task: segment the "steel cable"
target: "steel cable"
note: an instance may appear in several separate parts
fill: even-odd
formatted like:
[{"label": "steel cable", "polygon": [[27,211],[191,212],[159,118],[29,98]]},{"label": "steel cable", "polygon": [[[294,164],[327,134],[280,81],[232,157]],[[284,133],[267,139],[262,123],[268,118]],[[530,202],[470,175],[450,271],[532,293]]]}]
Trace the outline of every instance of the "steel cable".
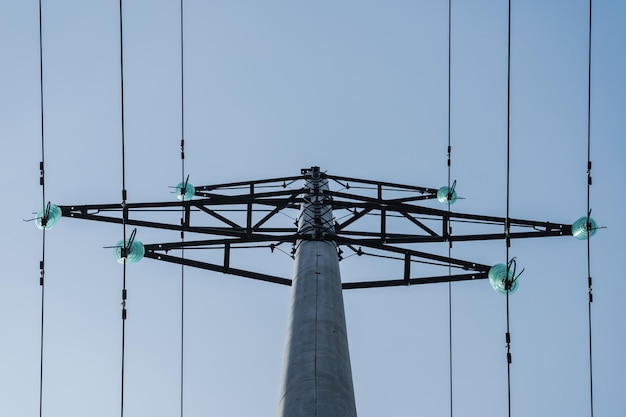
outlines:
[{"label": "steel cable", "polygon": [[506,263],[507,266],[505,279],[506,299],[506,332],[505,336],[507,353],[507,400],[508,416],[511,417],[511,365],[512,361],[511,348],[510,323],[509,300],[510,286],[509,282],[510,260],[509,250],[510,244],[510,149],[510,119],[511,65],[511,0],[508,0],[508,23],[507,28],[508,32],[507,41],[507,138],[506,161],[506,206],[505,229]]},{"label": "steel cable", "polygon": [[121,386],[120,409],[121,417],[124,417],[124,390],[125,352],[125,323],[127,315],[126,304],[127,295],[126,282],[126,264],[128,252],[130,248],[127,244],[126,239],[126,224],[128,213],[126,205],[127,194],[125,184],[125,137],[124,114],[124,83],[123,38],[123,7],[122,0],[119,0],[119,24],[120,46],[120,91],[121,113],[121,125],[122,181],[122,216],[123,236],[121,252],[123,263],[122,314],[121,367]]},{"label": "steel cable", "polygon": [[[184,7],[183,0],[180,3],[180,89],[181,99],[181,136],[180,149],[181,169],[181,180],[186,188],[187,186],[185,174],[184,135],[184,129],[185,125],[184,118]],[[181,287],[180,292],[181,296],[180,303],[181,307],[180,314],[180,383],[180,416],[182,417],[184,412],[184,298],[185,292],[184,267],[181,263]],[[186,221],[184,203],[181,207],[181,242],[184,242],[184,232]],[[185,259],[185,251],[184,246],[181,250],[181,257]],[[186,190],[181,190],[183,195],[186,195]]]},{"label": "steel cable", "polygon": [[[449,192],[451,185],[451,95],[451,0],[448,3],[448,99],[447,142],[447,186]],[[449,371],[450,417],[453,417],[453,368],[452,345],[452,284],[449,280],[448,285],[449,340]],[[448,198],[448,220],[447,224],[448,230],[448,237],[452,233],[450,221],[451,205],[451,198]],[[452,240],[448,239],[448,258],[451,258]],[[452,267],[450,261],[448,264],[448,272],[450,278],[452,274]]]},{"label": "steel cable", "polygon": [[[592,180],[591,171],[592,167],[591,156],[591,70],[592,48],[592,0],[589,0],[589,7],[588,42],[588,74],[587,109],[587,215],[589,218],[591,211],[590,200]],[[588,286],[588,316],[589,372],[590,394],[590,416],[593,417],[594,406],[593,405],[593,366],[592,343],[592,310],[591,305],[593,301],[592,286],[591,263],[591,257],[590,236],[587,237],[587,264]]]},{"label": "steel cable", "polygon": [[[45,293],[44,279],[45,271],[46,228],[45,225],[46,220],[44,220],[44,227],[42,227],[42,255],[40,263],[41,310],[40,337],[40,361],[39,384],[39,416],[42,417],[43,409],[43,375],[44,353]],[[39,0],[38,4],[39,18],[39,53],[40,75],[40,105],[41,127],[41,150],[40,173],[40,184],[42,188],[42,207],[46,207],[45,180],[45,172],[44,157],[45,153],[44,138],[44,102],[43,79],[43,46],[42,23],[42,2]],[[47,216],[44,208],[43,216]]]}]

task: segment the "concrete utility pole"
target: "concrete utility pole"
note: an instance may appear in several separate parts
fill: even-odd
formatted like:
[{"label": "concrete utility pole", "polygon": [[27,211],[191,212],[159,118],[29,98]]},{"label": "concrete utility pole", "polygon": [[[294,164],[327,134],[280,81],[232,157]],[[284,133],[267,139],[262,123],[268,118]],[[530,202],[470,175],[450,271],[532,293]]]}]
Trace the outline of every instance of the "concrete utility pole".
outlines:
[{"label": "concrete utility pole", "polygon": [[324,236],[334,235],[334,224],[331,205],[324,191],[328,189],[328,180],[320,178],[319,167],[314,167],[304,173],[308,176],[305,187],[309,189],[301,208],[298,224],[298,233],[310,235],[313,240],[298,240],[295,257],[295,270],[292,286],[292,298],[288,328],[282,384],[277,417],[357,417],[350,362],[337,247],[333,240],[324,240]]}]

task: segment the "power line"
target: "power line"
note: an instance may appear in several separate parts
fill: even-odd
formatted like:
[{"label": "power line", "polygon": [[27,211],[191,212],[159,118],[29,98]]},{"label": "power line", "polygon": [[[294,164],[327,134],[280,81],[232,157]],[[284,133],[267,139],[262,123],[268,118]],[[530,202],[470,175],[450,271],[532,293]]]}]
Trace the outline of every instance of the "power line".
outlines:
[{"label": "power line", "polygon": [[123,236],[121,252],[123,263],[122,313],[122,330],[121,353],[121,388],[120,409],[121,417],[124,417],[124,376],[125,354],[125,322],[127,317],[126,302],[127,298],[126,277],[127,256],[131,245],[127,245],[126,234],[126,223],[128,216],[128,210],[126,205],[127,195],[125,184],[125,137],[124,114],[124,81],[123,48],[123,9],[122,0],[119,0],[119,24],[120,46],[120,89],[121,93],[120,97],[121,101],[121,140],[122,162],[122,208],[123,212],[122,216]]},{"label": "power line", "polygon": [[[587,224],[589,224],[589,219],[591,212],[590,199],[592,180],[591,171],[592,167],[591,156],[591,70],[592,48],[592,0],[589,0],[589,7],[588,45],[588,79],[587,124],[587,217],[588,215]],[[592,312],[591,305],[593,301],[592,287],[591,260],[590,235],[587,240],[587,264],[588,286],[588,316],[589,372],[590,394],[590,416],[593,417],[594,406],[593,405],[593,366],[592,343]]]},{"label": "power line", "polygon": [[[44,346],[45,302],[45,291],[44,280],[45,270],[46,228],[45,224],[48,220],[44,217],[42,231],[42,257],[40,263],[41,310],[40,337],[40,364],[39,387],[39,416],[42,417],[43,409],[43,372]],[[43,47],[42,24],[42,2],[39,0],[38,4],[39,10],[39,36],[40,80],[40,104],[41,126],[41,150],[40,173],[40,184],[42,188],[42,208],[46,206],[45,183],[45,167],[44,162],[45,158],[44,133],[44,102],[43,79]],[[43,215],[46,216],[45,207]]]},{"label": "power line", "polygon": [[[448,98],[447,145],[447,183],[448,191],[450,194],[451,180],[451,92],[451,0],[448,3]],[[453,369],[452,346],[452,284],[449,280],[448,285],[449,341],[449,371],[450,417],[453,417]],[[451,205],[451,198],[448,198],[448,220],[447,224],[448,230],[448,237],[452,233],[450,221]],[[448,238],[448,258],[451,258],[452,241]],[[448,273],[450,277],[452,273],[451,262],[448,262]]]},{"label": "power line", "polygon": [[[511,417],[511,365],[512,361],[511,350],[509,296],[511,286],[509,277],[510,265],[509,255],[510,239],[510,145],[510,102],[511,78],[511,0],[508,0],[508,28],[507,51],[507,145],[506,156],[507,160],[506,165],[506,206],[505,229],[506,263],[505,289],[506,291],[506,332],[505,336],[507,352],[507,398],[508,416]],[[513,281],[516,278],[512,277]]]},{"label": "power line", "polygon": [[[183,0],[180,0],[180,83],[181,105],[181,135],[180,148],[181,170],[181,181],[184,184],[182,189],[183,203],[185,198],[187,185],[185,177],[184,131],[185,124],[184,119],[184,7]],[[180,292],[181,296],[180,325],[181,329],[180,338],[180,416],[182,417],[184,412],[184,297],[185,293],[184,264],[181,264],[181,288]],[[181,207],[181,241],[184,242],[185,216],[185,209],[184,204]],[[181,257],[185,259],[185,251],[184,246],[181,250]]]}]

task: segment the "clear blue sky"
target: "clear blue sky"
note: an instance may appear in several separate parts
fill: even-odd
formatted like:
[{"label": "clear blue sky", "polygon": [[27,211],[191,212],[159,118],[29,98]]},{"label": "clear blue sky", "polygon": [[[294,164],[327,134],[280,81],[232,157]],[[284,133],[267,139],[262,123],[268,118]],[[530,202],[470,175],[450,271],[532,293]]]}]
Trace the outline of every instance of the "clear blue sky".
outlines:
[{"label": "clear blue sky", "polygon": [[[438,188],[447,182],[447,1],[185,1],[185,6],[185,110],[186,170],[197,185],[298,174],[301,168],[317,165],[330,173]],[[511,125],[511,217],[569,223],[586,213],[587,72],[588,1],[584,0],[517,0],[512,8]],[[0,177],[4,197],[0,209],[4,223],[0,259],[0,416],[33,416],[38,414],[41,231],[22,220],[41,207],[41,190],[38,184],[40,151],[38,2],[0,0]],[[60,205],[120,202],[121,179],[118,3],[114,1],[43,1],[46,198]],[[121,239],[121,226],[63,220],[47,234],[44,416],[112,416],[119,412],[121,268],[106,247]],[[185,336],[185,416],[270,416],[276,413],[289,299],[289,288],[187,268]],[[512,367],[512,408],[514,416],[589,416],[586,244],[569,237],[513,242],[511,253],[526,270],[518,291],[511,297]],[[594,384],[596,416],[617,416],[626,409],[623,304],[626,284],[621,260],[626,246],[622,181],[626,176],[623,130],[625,109],[626,4],[617,0],[595,0],[594,4],[592,104],[593,215],[605,228],[592,239]],[[449,416],[448,343],[448,285],[344,292],[358,413],[360,417]],[[453,210],[500,216],[505,214],[507,1],[500,0],[452,1],[452,176],[462,197]],[[180,175],[180,52],[178,1],[127,0],[124,11],[126,159],[129,201],[168,201]],[[179,396],[180,268],[146,259],[129,267],[125,416],[178,416]],[[505,299],[483,281],[453,284],[453,396],[455,416],[499,417],[506,414]],[[452,255],[486,264],[505,262],[504,242],[455,244]],[[353,257],[341,263],[344,280],[384,277],[398,268]],[[289,276],[292,261],[284,255],[256,251],[235,260]],[[140,229],[138,237],[146,243],[178,237]],[[420,249],[446,254],[445,244]]]}]

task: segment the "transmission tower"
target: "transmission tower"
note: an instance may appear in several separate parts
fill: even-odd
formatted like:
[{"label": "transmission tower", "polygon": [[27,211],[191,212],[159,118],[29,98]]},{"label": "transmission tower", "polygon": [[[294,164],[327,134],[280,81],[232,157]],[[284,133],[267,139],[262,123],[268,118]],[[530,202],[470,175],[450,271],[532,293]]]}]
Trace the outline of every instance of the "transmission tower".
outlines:
[{"label": "transmission tower", "polygon": [[[62,217],[135,226],[133,232],[114,247],[118,261],[125,264],[136,262],[144,258],[193,267],[293,287],[278,417],[337,416],[356,416],[356,411],[342,294],[343,290],[489,279],[494,289],[508,296],[520,284],[514,263],[489,265],[416,250],[418,243],[502,240],[509,245],[511,239],[571,236],[586,238],[598,227],[590,217],[583,217],[573,224],[546,222],[454,212],[449,207],[458,199],[454,187],[431,188],[332,175],[325,173],[315,166],[301,170],[300,175],[193,187],[187,180],[177,185],[175,193],[180,201],[49,206],[37,216],[40,227],[48,227]],[[293,277],[280,276],[237,267],[231,263],[231,251],[253,246],[285,252],[295,260]],[[383,257],[397,260],[399,266],[392,277],[352,282],[341,282],[339,262],[350,255]],[[176,231],[193,239],[146,243],[140,241],[142,228]],[[224,255],[222,263],[209,262],[199,249],[220,249]],[[419,264],[439,266],[448,271],[438,275],[420,273]],[[463,230],[476,229],[470,233],[452,234],[453,222],[464,223]],[[172,221],[154,220],[158,212],[161,219],[167,213],[181,213],[181,217]],[[184,250],[194,248],[194,257],[180,256]],[[446,209],[432,207],[432,200],[446,204]],[[284,218],[295,219],[293,224],[284,225]]]}]

